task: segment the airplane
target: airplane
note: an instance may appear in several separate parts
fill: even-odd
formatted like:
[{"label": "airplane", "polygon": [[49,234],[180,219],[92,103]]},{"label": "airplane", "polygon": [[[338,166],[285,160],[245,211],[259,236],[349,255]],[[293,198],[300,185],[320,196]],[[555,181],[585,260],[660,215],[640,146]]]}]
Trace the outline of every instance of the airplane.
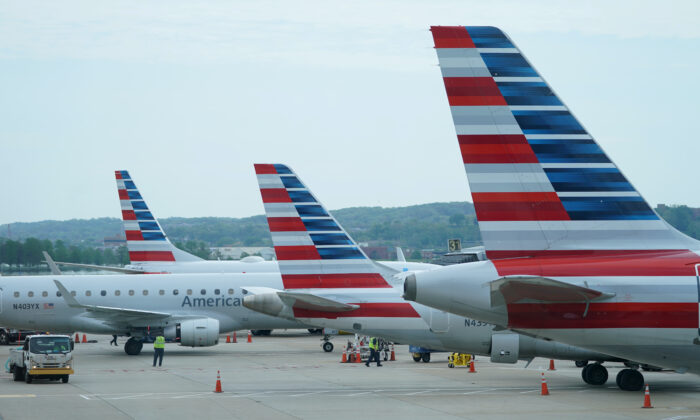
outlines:
[{"label": "airplane", "polygon": [[[467,316],[538,338],[549,339],[649,365],[684,372],[700,373],[700,275],[700,242],[675,230],[656,213],[587,132],[510,39],[496,27],[435,26],[431,28],[481,234],[489,260],[413,273],[404,280],[404,298],[463,316]],[[622,390],[640,390],[645,379],[637,369],[629,368],[619,371],[615,381]],[[581,374],[586,382],[606,382],[608,375],[606,368],[598,363],[588,365]]]},{"label": "airplane", "polygon": [[376,263],[368,257],[293,171],[283,164],[256,164],[255,169],[282,278],[283,289],[257,286],[244,287],[243,306],[266,314],[321,327],[375,336],[432,349],[489,355],[494,362],[509,363],[541,357],[580,361],[597,360],[620,360],[602,354],[551,341],[540,340],[506,331],[498,331],[495,326],[468,318],[451,316],[445,312],[402,300],[403,277],[415,271],[397,271]]}]

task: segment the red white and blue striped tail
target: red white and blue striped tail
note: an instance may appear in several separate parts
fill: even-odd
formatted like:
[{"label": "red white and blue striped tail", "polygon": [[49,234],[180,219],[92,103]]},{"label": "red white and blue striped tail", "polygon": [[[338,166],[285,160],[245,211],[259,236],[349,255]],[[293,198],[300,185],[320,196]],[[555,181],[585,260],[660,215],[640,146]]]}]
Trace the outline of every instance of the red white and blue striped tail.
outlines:
[{"label": "red white and blue striped tail", "polygon": [[177,248],[170,242],[156,219],[150,211],[130,176],[128,171],[118,170],[115,174],[122,215],[124,229],[126,237],[130,260],[132,264],[143,263],[200,261],[200,258]]},{"label": "red white and blue striped tail", "polygon": [[372,262],[357,245],[327,210],[314,196],[290,168],[281,164],[254,164],[274,247],[285,289],[330,288],[374,288],[391,287],[382,274],[389,276],[393,274]]},{"label": "red white and blue striped tail", "polygon": [[492,27],[434,26],[431,29],[482,236],[488,257],[492,259],[597,250],[665,250],[697,248],[698,242],[678,232],[657,215],[513,43],[500,29]]}]

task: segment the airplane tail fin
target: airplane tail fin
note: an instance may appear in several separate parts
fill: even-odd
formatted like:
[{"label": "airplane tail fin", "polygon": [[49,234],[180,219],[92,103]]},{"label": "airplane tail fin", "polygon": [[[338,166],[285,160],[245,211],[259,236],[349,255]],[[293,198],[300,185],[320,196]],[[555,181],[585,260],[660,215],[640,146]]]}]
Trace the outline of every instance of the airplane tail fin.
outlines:
[{"label": "airplane tail fin", "polygon": [[600,250],[670,250],[697,247],[698,242],[678,232],[657,215],[514,44],[500,29],[494,27],[432,26],[431,30],[484,244],[489,258],[503,258],[540,255],[547,252],[564,253]]},{"label": "airplane tail fin", "polygon": [[157,220],[150,211],[130,176],[127,170],[115,171],[117,187],[121,206],[123,223],[131,264],[161,262],[175,262],[200,261],[201,258],[176,248],[168,239]]},{"label": "airplane tail fin", "polygon": [[372,288],[391,287],[382,274],[388,276],[393,275],[387,269],[379,266],[369,259],[333,217],[289,167],[281,164],[255,164],[256,173],[276,254],[285,289],[326,288]]}]

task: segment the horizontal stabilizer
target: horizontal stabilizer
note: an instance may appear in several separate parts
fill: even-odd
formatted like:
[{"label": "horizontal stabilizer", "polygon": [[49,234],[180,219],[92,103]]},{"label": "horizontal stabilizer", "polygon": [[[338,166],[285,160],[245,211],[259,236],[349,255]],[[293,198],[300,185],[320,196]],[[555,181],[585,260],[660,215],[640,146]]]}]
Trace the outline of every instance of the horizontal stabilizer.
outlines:
[{"label": "horizontal stabilizer", "polygon": [[576,302],[587,303],[593,301],[606,299],[614,296],[614,294],[605,293],[585,287],[578,286],[548,278],[535,276],[511,276],[501,278],[490,283],[491,293],[491,307],[515,303],[524,303],[524,301],[549,303],[568,302]]}]

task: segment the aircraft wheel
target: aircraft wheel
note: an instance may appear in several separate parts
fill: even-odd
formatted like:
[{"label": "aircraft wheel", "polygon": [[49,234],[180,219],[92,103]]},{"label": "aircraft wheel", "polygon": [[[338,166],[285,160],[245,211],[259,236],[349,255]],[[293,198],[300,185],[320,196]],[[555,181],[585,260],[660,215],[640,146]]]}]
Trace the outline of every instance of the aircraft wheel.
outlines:
[{"label": "aircraft wheel", "polygon": [[598,363],[593,363],[595,364],[590,364],[583,368],[582,373],[582,377],[584,381],[589,384],[598,386],[606,383],[608,379],[608,372],[606,368],[602,365]]},{"label": "aircraft wheel", "polygon": [[643,387],[644,383],[644,379],[642,374],[638,370],[630,369],[622,369],[618,374],[616,378],[616,382],[618,386],[621,390],[630,391],[640,391]]},{"label": "aircraft wheel", "polygon": [[583,360],[579,361],[575,361],[575,366],[581,368],[582,368],[588,365],[589,362],[586,360]]},{"label": "aircraft wheel", "polygon": [[62,383],[68,383],[69,381],[69,377],[68,375],[64,375],[61,379]]},{"label": "aircraft wheel", "polygon": [[430,353],[423,353],[421,357],[422,361],[426,363],[429,363],[431,358]]},{"label": "aircraft wheel", "polygon": [[421,353],[412,353],[412,357],[415,362],[420,362],[422,360],[422,356]]},{"label": "aircraft wheel", "polygon": [[10,343],[9,335],[4,331],[0,331],[0,345],[9,345]]},{"label": "aircraft wheel", "polygon": [[23,369],[17,366],[13,366],[12,373],[13,371],[13,377],[14,381],[22,381],[24,378]]},{"label": "aircraft wheel", "polygon": [[330,342],[324,342],[322,346],[323,350],[326,352],[332,352],[334,348],[333,344]]},{"label": "aircraft wheel", "polygon": [[29,373],[27,369],[24,369],[24,381],[28,384],[32,383],[33,378],[32,377]]},{"label": "aircraft wheel", "polygon": [[141,350],[142,350],[143,344],[141,341],[134,338],[129,338],[124,345],[124,349],[127,355],[136,355],[140,354]]}]

